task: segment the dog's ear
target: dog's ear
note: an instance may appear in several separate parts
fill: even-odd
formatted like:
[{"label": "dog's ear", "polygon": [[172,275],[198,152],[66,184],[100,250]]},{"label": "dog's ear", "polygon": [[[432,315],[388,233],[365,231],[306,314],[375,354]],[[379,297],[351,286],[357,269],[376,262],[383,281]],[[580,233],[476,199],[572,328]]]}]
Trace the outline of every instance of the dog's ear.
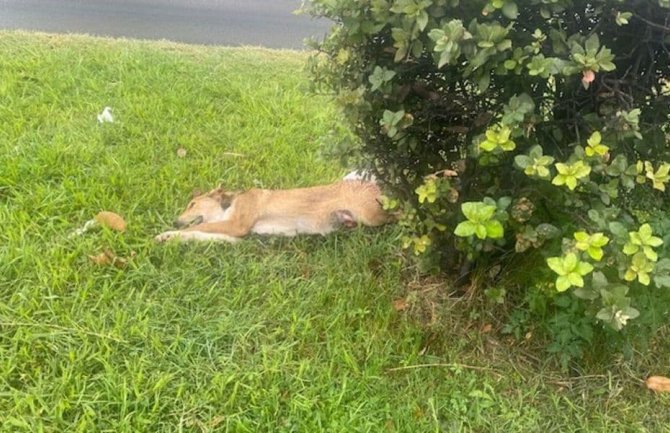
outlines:
[{"label": "dog's ear", "polygon": [[208,192],[207,195],[209,197],[213,198],[218,199],[224,195],[225,195],[226,191],[223,188],[219,187],[220,188],[217,188]]},{"label": "dog's ear", "polygon": [[228,192],[221,187],[217,188],[217,189],[210,191],[207,195],[212,198],[218,201],[223,209],[227,209],[231,204],[236,194]]},{"label": "dog's ear", "polygon": [[220,204],[221,206],[224,210],[230,207],[232,203],[235,196],[234,194],[224,194],[220,200]]}]

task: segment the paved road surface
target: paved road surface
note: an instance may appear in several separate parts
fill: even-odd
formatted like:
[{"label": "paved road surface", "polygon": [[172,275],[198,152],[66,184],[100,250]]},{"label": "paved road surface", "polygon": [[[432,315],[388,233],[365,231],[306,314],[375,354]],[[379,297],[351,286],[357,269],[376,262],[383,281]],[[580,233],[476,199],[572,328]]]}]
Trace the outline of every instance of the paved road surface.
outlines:
[{"label": "paved road surface", "polygon": [[146,39],[167,39],[180,42],[216,45],[260,45],[273,48],[302,48],[304,38],[311,36],[322,38],[329,27],[329,22],[315,20],[305,15],[295,15],[291,12],[300,7],[300,0],[0,0],[0,29],[18,29],[65,33],[86,33],[97,35]]}]

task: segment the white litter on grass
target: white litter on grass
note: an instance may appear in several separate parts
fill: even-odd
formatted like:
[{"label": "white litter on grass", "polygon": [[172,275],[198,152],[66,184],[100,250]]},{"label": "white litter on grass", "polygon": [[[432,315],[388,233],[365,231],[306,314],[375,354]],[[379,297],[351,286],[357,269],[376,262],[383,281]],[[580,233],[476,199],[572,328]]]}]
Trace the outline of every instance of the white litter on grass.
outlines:
[{"label": "white litter on grass", "polygon": [[376,183],[377,179],[371,172],[364,170],[355,170],[344,176],[343,181],[355,181],[359,180],[362,181],[366,181]]},{"label": "white litter on grass", "polygon": [[70,238],[83,235],[83,234],[87,232],[93,228],[98,226],[98,222],[94,219],[91,219],[86,222],[83,226],[83,227],[78,228],[72,232],[71,232],[69,236]]},{"label": "white litter on grass", "polygon": [[114,120],[111,107],[106,106],[101,113],[97,115],[97,119],[100,124],[107,123],[112,123],[115,121]]}]

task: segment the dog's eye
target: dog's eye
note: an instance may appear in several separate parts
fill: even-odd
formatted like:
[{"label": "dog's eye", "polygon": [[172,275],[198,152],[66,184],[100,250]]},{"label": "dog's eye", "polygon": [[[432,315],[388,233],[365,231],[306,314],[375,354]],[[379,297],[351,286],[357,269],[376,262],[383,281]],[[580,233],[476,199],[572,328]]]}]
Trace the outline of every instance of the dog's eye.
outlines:
[{"label": "dog's eye", "polygon": [[195,202],[190,202],[188,206],[189,210],[191,208],[195,205]]}]

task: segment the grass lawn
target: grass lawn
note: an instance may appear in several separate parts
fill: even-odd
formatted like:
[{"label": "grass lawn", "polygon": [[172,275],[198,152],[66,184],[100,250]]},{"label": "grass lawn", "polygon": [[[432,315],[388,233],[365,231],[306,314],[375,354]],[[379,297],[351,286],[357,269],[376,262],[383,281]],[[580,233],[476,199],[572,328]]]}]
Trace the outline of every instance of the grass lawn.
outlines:
[{"label": "grass lawn", "polygon": [[[646,391],[640,382],[648,373],[668,374],[668,351],[606,366],[593,366],[581,377],[564,377],[523,348],[481,328],[489,319],[468,313],[466,300],[446,299],[444,285],[411,279],[397,251],[397,232],[394,227],[296,239],[252,238],[236,245],[156,243],[152,240],[179,213],[193,187],[210,188],[221,182],[236,188],[306,186],[335,180],[345,172],[332,161],[319,160],[317,141],[334,126],[335,110],[327,99],[308,95],[303,54],[289,51],[189,47],[181,45],[0,32],[0,432],[461,432],[648,432],[670,431],[670,399]],[[129,229],[123,234],[104,229],[73,235],[100,210],[116,211],[126,219]],[[130,260],[125,268],[97,265],[88,258],[107,248]],[[112,106],[116,123],[98,126],[96,116],[106,106]],[[409,308],[398,313],[393,301],[407,297]]]}]

